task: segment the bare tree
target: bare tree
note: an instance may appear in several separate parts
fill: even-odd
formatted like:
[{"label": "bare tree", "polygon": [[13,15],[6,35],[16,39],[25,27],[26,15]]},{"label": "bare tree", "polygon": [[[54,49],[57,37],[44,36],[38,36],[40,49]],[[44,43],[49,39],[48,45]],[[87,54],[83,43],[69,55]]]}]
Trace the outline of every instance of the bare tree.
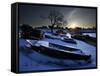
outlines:
[{"label": "bare tree", "polygon": [[51,27],[51,31],[53,34],[53,29],[56,24],[57,28],[58,26],[63,25],[64,21],[64,17],[62,13],[56,10],[51,10],[48,16],[49,21],[50,19]]}]

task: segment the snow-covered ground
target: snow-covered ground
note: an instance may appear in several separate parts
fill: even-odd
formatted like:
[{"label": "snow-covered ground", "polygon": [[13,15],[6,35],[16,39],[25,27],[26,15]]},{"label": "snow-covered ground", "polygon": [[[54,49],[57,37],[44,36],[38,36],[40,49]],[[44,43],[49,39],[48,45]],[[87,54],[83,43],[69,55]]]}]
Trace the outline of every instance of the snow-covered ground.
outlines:
[{"label": "snow-covered ground", "polygon": [[74,69],[77,68],[85,68],[96,67],[96,47],[88,44],[84,42],[79,40],[74,40],[78,43],[77,44],[73,44],[64,42],[60,40],[54,39],[50,39],[47,38],[43,39],[43,41],[47,41],[53,43],[61,45],[66,46],[77,48],[82,50],[85,54],[89,54],[92,55],[92,62],[90,63],[84,62],[86,61],[82,61],[74,60],[76,61],[68,59],[65,60],[53,58],[39,53],[34,51],[34,50],[31,49],[26,47],[25,45],[28,44],[25,39],[19,39],[19,70],[22,71],[29,71],[44,70],[50,70],[63,69],[67,69],[71,68],[69,69],[74,68]]},{"label": "snow-covered ground", "polygon": [[88,36],[92,37],[96,38],[96,33],[83,33],[83,35],[90,35]]}]

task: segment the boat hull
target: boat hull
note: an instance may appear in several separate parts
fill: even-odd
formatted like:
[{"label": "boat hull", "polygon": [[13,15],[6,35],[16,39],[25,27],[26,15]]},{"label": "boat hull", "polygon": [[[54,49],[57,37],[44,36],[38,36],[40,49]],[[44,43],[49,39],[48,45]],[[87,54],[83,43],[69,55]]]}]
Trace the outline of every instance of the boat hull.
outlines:
[{"label": "boat hull", "polygon": [[72,53],[68,51],[66,52],[59,50],[47,47],[43,46],[38,46],[32,45],[31,48],[35,51],[48,56],[60,59],[65,59],[78,60],[85,60],[86,61],[90,59],[91,57],[91,55],[84,55],[80,54]]}]

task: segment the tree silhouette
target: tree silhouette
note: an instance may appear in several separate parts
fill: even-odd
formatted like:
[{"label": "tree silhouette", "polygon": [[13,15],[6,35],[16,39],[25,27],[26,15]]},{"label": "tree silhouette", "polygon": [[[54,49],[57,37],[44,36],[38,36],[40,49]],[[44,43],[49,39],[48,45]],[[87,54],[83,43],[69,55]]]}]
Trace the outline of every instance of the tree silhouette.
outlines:
[{"label": "tree silhouette", "polygon": [[33,27],[27,24],[24,24],[20,26],[19,27],[22,32],[21,34],[22,36],[20,37],[27,39],[42,39],[44,36],[42,31],[37,29],[31,28]]},{"label": "tree silhouette", "polygon": [[33,30],[32,26],[31,26],[27,24],[23,24],[18,27],[21,29],[22,33],[21,34],[23,38],[26,38],[30,36],[30,34]]},{"label": "tree silhouette", "polygon": [[60,27],[59,26],[63,25],[64,21],[65,23],[64,19],[64,15],[60,12],[56,10],[51,10],[48,16],[49,21],[50,19],[51,27],[51,31],[53,34],[53,30],[54,26]]}]

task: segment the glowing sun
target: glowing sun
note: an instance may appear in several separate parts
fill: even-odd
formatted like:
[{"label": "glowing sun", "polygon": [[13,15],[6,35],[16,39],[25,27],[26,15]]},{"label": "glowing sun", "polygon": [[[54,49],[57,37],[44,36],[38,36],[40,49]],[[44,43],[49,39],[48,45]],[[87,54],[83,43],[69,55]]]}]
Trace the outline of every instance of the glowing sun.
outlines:
[{"label": "glowing sun", "polygon": [[77,26],[78,28],[78,25],[74,23],[69,26],[70,28],[75,29]]}]

